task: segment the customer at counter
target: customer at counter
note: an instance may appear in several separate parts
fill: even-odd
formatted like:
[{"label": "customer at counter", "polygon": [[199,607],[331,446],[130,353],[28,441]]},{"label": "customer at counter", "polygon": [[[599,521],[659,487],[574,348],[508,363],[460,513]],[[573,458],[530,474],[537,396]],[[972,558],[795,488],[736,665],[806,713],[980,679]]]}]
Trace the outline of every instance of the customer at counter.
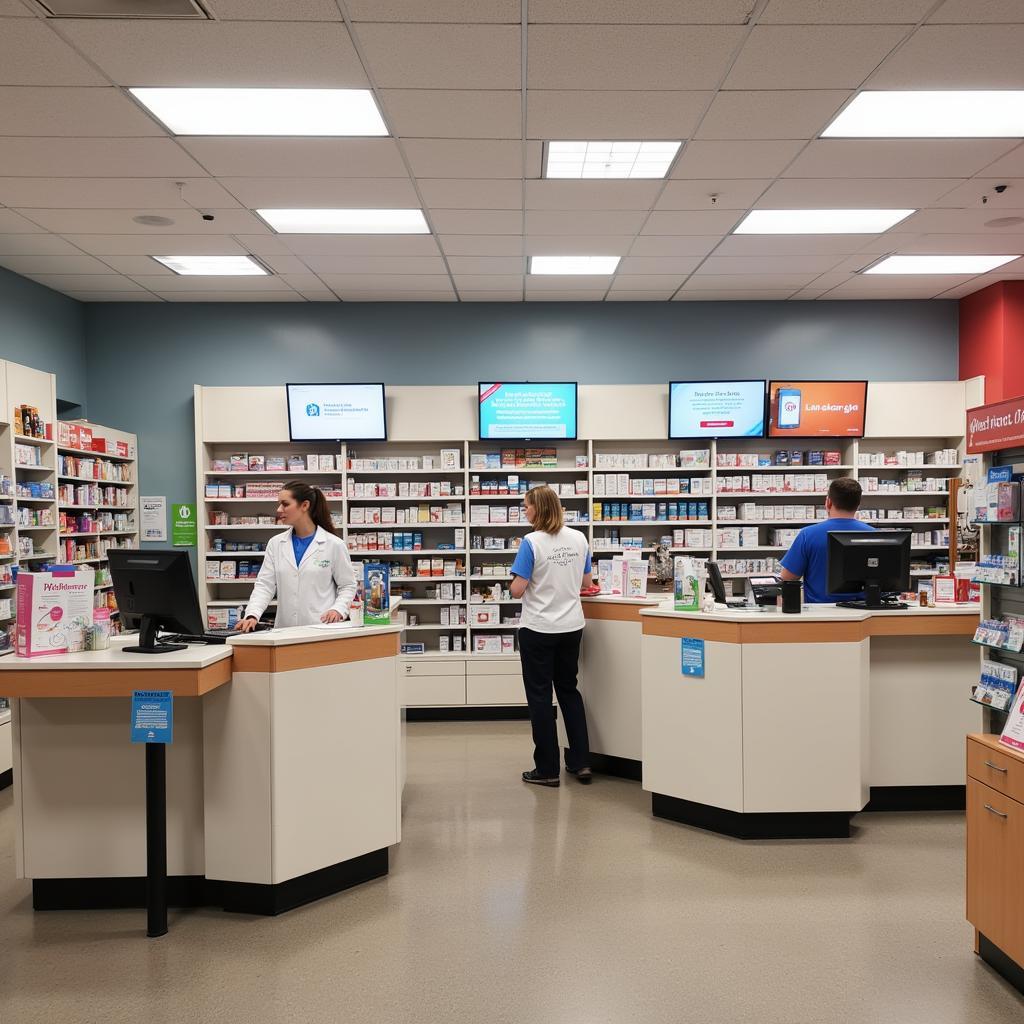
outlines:
[{"label": "customer at counter", "polygon": [[863,594],[856,593],[846,594],[827,592],[827,567],[828,533],[835,531],[872,531],[872,526],[855,518],[863,493],[860,485],[854,478],[842,477],[831,481],[825,501],[826,519],[803,528],[797,535],[789,550],[781,560],[782,569],[781,578],[786,581],[804,580],[804,603],[833,603],[861,598]]}]

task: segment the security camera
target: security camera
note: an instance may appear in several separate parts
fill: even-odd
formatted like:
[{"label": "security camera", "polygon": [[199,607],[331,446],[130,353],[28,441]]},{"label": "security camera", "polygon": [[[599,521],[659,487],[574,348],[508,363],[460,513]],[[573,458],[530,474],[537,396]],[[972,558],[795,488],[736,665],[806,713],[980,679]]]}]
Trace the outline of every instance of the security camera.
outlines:
[{"label": "security camera", "polygon": [[1004,184],[994,185],[993,189],[996,193],[1000,194],[1004,193],[1007,189],[1008,185]]},{"label": "security camera", "polygon": [[203,213],[201,216],[204,221],[211,222],[215,220],[215,216],[210,213]]}]

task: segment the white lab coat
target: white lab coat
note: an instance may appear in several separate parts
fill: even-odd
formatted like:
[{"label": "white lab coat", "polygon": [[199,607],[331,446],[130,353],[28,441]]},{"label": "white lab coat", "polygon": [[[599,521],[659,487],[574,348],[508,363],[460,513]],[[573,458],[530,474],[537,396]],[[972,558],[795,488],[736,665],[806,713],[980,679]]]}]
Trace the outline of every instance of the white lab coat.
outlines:
[{"label": "white lab coat", "polygon": [[303,626],[320,622],[321,616],[332,608],[346,617],[356,592],[356,578],[346,545],[342,539],[319,527],[298,568],[295,562],[291,529],[272,537],[268,543],[262,565],[244,615],[260,617],[273,599],[278,599],[275,627]]}]

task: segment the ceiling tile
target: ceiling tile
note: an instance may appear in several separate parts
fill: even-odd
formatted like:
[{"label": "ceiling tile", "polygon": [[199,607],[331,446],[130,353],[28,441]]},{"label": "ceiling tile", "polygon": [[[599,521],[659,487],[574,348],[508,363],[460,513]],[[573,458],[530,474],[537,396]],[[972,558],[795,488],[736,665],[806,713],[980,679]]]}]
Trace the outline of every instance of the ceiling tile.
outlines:
[{"label": "ceiling tile", "polygon": [[43,233],[36,234],[22,233],[4,234],[0,232],[0,255],[41,255],[45,254],[62,255],[72,255],[78,251],[71,243],[55,235]]},{"label": "ceiling tile", "polygon": [[352,21],[392,22],[519,23],[521,19],[520,0],[346,0],[346,6]]},{"label": "ceiling tile", "polygon": [[527,138],[544,140],[559,139],[685,139],[692,136],[713,93],[706,91],[631,91],[543,90],[532,88],[527,91]]},{"label": "ceiling tile", "polygon": [[352,255],[396,255],[429,256],[438,254],[438,247],[433,235],[343,235],[313,234],[279,236],[285,243],[289,251],[301,256]]},{"label": "ceiling tile", "polygon": [[422,178],[417,179],[418,188],[427,207],[433,209],[509,209],[520,210],[522,206],[523,185],[520,179],[478,179]]},{"label": "ceiling tile", "polygon": [[196,292],[227,291],[239,293],[244,292],[272,292],[289,290],[281,280],[274,275],[225,278],[216,276],[173,275],[141,275],[131,277],[136,283],[158,294],[165,295],[180,292]]},{"label": "ceiling tile", "polygon": [[671,173],[672,179],[733,179],[774,178],[782,171],[805,145],[803,141],[692,141],[686,144]]},{"label": "ceiling tile", "polygon": [[240,302],[244,303],[261,302],[275,303],[280,302],[303,302],[307,300],[292,289],[282,291],[275,291],[264,293],[254,293],[243,291],[205,292],[159,292],[156,294],[170,302]]},{"label": "ceiling tile", "polygon": [[[930,205],[937,207],[985,207],[989,212],[989,218],[997,218],[1005,215],[1004,211],[1008,208],[1019,205],[1024,201],[1024,178],[977,177],[964,181],[934,200]],[[1004,184],[1009,187],[1004,194],[993,193],[993,186]],[[988,201],[983,203],[983,197]]]},{"label": "ceiling tile", "polygon": [[631,257],[656,258],[669,257],[675,258],[707,255],[722,242],[721,235],[704,236],[694,235],[692,236],[640,236],[633,240],[628,252]]},{"label": "ceiling tile", "polygon": [[649,275],[685,275],[690,273],[698,267],[701,261],[701,256],[677,257],[646,257],[628,256],[621,261],[618,268],[618,276]]},{"label": "ceiling tile", "polygon": [[32,219],[25,218],[12,210],[0,209],[0,234],[35,233],[46,230],[35,222],[35,214],[39,211],[32,211]]},{"label": "ceiling tile", "polygon": [[[415,177],[438,178],[510,178],[521,179],[524,175],[522,145],[520,141],[493,140],[408,139],[403,142],[403,147]],[[539,177],[542,146],[537,142],[528,144],[526,177]]]},{"label": "ceiling tile", "polygon": [[639,232],[648,215],[645,211],[619,211],[598,209],[565,211],[549,210],[527,210],[526,215],[526,233],[536,235],[634,235]]},{"label": "ceiling tile", "polygon": [[532,292],[528,290],[526,294],[526,302],[560,302],[579,301],[598,302],[604,300],[605,292],[602,288],[594,290],[571,290],[559,292]]},{"label": "ceiling tile", "polygon": [[507,139],[522,139],[522,95],[520,91],[480,90],[391,89],[382,91],[382,100],[385,119],[393,135],[406,138]]},{"label": "ceiling tile", "polygon": [[810,142],[783,174],[789,178],[929,178],[939,168],[945,176],[952,178],[970,177],[1018,144],[1014,139],[903,139],[861,140],[819,139]]},{"label": "ceiling tile", "polygon": [[922,27],[870,77],[870,89],[1019,89],[1024,87],[1024,63],[1020,57],[1024,48],[1024,14],[1020,24],[986,25],[927,25]]},{"label": "ceiling tile", "polygon": [[243,20],[264,21],[341,21],[342,17],[335,0],[204,0],[205,5],[219,21]]},{"label": "ceiling tile", "polygon": [[800,255],[796,256],[721,256],[716,254],[705,259],[699,270],[700,275],[709,274],[721,275],[790,273],[795,274],[815,274],[824,273],[832,269],[842,257],[833,255],[827,256]]},{"label": "ceiling tile", "polygon": [[684,288],[674,297],[674,301],[709,301],[722,302],[745,301],[785,301],[792,293],[793,289],[741,289],[734,291],[720,291],[690,290]]},{"label": "ceiling tile", "polygon": [[936,0],[858,0],[852,3],[848,0],[771,0],[760,16],[759,23],[764,24],[776,23],[801,25],[808,24],[916,24],[934,4]]},{"label": "ceiling tile", "polygon": [[743,25],[751,12],[751,0],[655,0],[529,0],[529,23],[652,24],[726,24]]},{"label": "ceiling tile", "polygon": [[863,247],[860,252],[877,251],[881,246],[883,252],[898,252],[908,254],[999,254],[1014,255],[1024,253],[1024,233],[1007,234],[997,230],[986,229],[983,233],[971,234],[907,234],[891,233],[880,236],[875,245]]},{"label": "ceiling tile", "polygon": [[827,292],[827,299],[857,298],[930,298],[944,290],[966,282],[972,275],[961,276],[949,275],[898,275],[889,277],[854,275],[845,282]]},{"label": "ceiling tile", "polygon": [[450,256],[486,256],[497,257],[520,256],[524,253],[523,236],[450,235],[441,234],[439,238],[440,244],[445,253]]},{"label": "ceiling tile", "polygon": [[86,274],[30,274],[30,278],[55,290],[63,292],[72,291],[83,293],[92,291],[113,292],[144,292],[142,286],[127,277],[111,273],[94,275]]},{"label": "ceiling tile", "polygon": [[570,180],[538,179],[526,181],[526,207],[533,210],[600,210],[604,211],[625,210],[648,210],[665,184],[660,180]]},{"label": "ceiling tile", "polygon": [[664,90],[714,89],[726,70],[733,51],[746,33],[740,26],[658,26],[573,24],[569,25],[531,25],[528,35],[529,89]]},{"label": "ceiling tile", "polygon": [[316,274],[307,273],[285,273],[278,275],[279,280],[290,286],[306,298],[311,298],[333,300],[337,298]]},{"label": "ceiling tile", "polygon": [[46,21],[34,19],[5,20],[0,37],[0,85],[79,86],[106,86],[110,83],[51,30]]},{"label": "ceiling tile", "polygon": [[286,256],[291,254],[292,250],[286,245],[285,239],[293,236],[287,236],[268,234],[259,234],[253,235],[240,234],[233,236],[244,249],[254,255],[263,256]]},{"label": "ceiling tile", "polygon": [[80,293],[72,290],[63,293],[78,301],[83,302],[157,302],[165,301],[160,297],[142,291],[134,292],[90,292]]},{"label": "ceiling tile", "polygon": [[454,302],[458,299],[453,290],[442,292],[396,292],[392,290],[349,290],[341,291],[340,298],[345,302],[374,302],[378,303],[411,302]]},{"label": "ceiling tile", "polygon": [[[118,273],[132,278],[140,276],[171,276],[174,272],[148,255],[135,254],[137,255],[107,255],[103,256],[103,262],[113,270]],[[174,253],[156,252],[154,247],[154,255],[174,255]],[[234,255],[234,252],[226,252],[222,255]]]},{"label": "ceiling tile", "polygon": [[986,176],[996,175],[1009,177],[1018,176],[1024,177],[1024,144],[1020,144],[1010,151],[984,168]]},{"label": "ceiling tile", "polygon": [[0,136],[117,136],[121,137],[144,136],[166,137],[165,130],[115,88],[56,88],[0,86]]},{"label": "ceiling tile", "polygon": [[878,25],[848,26],[811,25],[785,26],[758,25],[751,32],[725,83],[726,89],[856,89],[901,40],[905,32],[903,27]]},{"label": "ceiling tile", "polygon": [[75,255],[25,255],[0,257],[0,264],[12,271],[21,275],[38,274],[109,274],[117,272],[93,256],[81,254]]},{"label": "ceiling tile", "polygon": [[524,276],[521,270],[517,273],[507,274],[454,275],[455,286],[459,292],[476,290],[481,291],[508,291],[522,288]]},{"label": "ceiling tile", "polygon": [[156,236],[140,234],[72,234],[67,236],[68,242],[88,253],[104,257],[111,255],[148,255],[154,252],[155,243],[159,244],[161,255],[232,255],[243,254],[247,251],[229,235],[185,235],[181,234]]},{"label": "ceiling tile", "polygon": [[33,13],[19,0],[0,0],[0,17],[33,17]]},{"label": "ceiling tile", "polygon": [[732,235],[725,237],[715,255],[728,256],[847,255],[862,251],[866,244],[873,244],[879,236],[867,236],[856,234],[817,234],[813,235]]},{"label": "ceiling tile", "polygon": [[361,23],[355,30],[377,87],[403,89],[454,89],[517,90],[521,87],[520,72],[521,28],[515,25]]},{"label": "ceiling tile", "polygon": [[671,295],[680,287],[687,275],[660,275],[656,274],[636,275],[624,274],[620,272],[616,276],[611,285],[612,291],[666,291]]},{"label": "ceiling tile", "polygon": [[[356,139],[308,138],[286,140],[269,138],[214,138],[184,137],[179,141],[210,173],[219,176],[249,177],[256,170],[261,177],[295,178],[300,170],[304,176],[333,178],[346,177],[394,177],[407,178],[408,174],[395,141],[389,138]],[[3,140],[0,140],[0,169],[2,169],[2,152]]]},{"label": "ceiling tile", "polygon": [[985,228],[985,222],[999,216],[1014,216],[1024,218],[1024,209],[1005,209],[996,214],[983,207],[969,209],[934,209],[922,210],[903,221],[898,226],[901,232],[910,233],[914,232],[940,234],[973,233],[980,234],[991,233],[994,238],[1005,234],[1005,229]]},{"label": "ceiling tile", "polygon": [[956,23],[969,25],[983,23],[1020,23],[1022,19],[1020,0],[947,0],[928,20],[932,23]]},{"label": "ceiling tile", "polygon": [[184,210],[209,207],[226,209],[240,205],[218,182],[210,178],[183,178],[184,188],[179,192],[175,179],[98,177],[74,178],[0,177],[0,203],[11,207],[56,209],[123,208],[137,210],[149,207],[178,208],[178,216]]},{"label": "ceiling tile", "polygon": [[850,90],[816,90],[722,91],[716,95],[695,136],[700,139],[717,140],[772,139],[809,139],[817,136],[851,95]]},{"label": "ceiling tile", "polygon": [[523,231],[523,215],[521,211],[492,210],[431,210],[430,217],[435,231],[442,234],[490,234],[521,235]]},{"label": "ceiling tile", "polygon": [[0,176],[77,177],[100,177],[115,176],[142,177],[195,176],[204,174],[204,170],[170,139],[94,139],[0,138]]},{"label": "ceiling tile", "polygon": [[430,275],[404,274],[386,275],[347,273],[345,274],[324,274],[320,275],[326,284],[341,295],[346,290],[385,290],[391,288],[397,291],[414,292],[434,292],[451,290],[451,282],[447,275]]},{"label": "ceiling tile", "polygon": [[[747,210],[771,183],[771,179],[680,180],[676,179],[667,182],[655,210]],[[710,196],[716,196],[714,203]]]},{"label": "ceiling tile", "polygon": [[718,291],[743,290],[795,290],[806,285],[818,275],[814,273],[757,273],[724,275],[704,273],[702,267],[690,277],[683,286],[684,290]]},{"label": "ceiling tile", "polygon": [[[23,210],[24,214],[48,230],[61,234],[117,233],[130,234],[145,234],[151,237],[163,237],[167,235],[200,232],[204,224],[199,215],[192,211],[185,213],[179,208],[166,209],[150,208],[136,211],[126,210],[88,209],[84,210],[64,209],[45,210],[41,209]],[[257,233],[267,228],[254,214],[246,210],[213,210],[216,220],[210,227],[210,234],[245,232]],[[174,224],[159,227],[137,224],[131,218],[135,213],[155,215],[174,219]]]},{"label": "ceiling tile", "polygon": [[460,299],[464,302],[520,302],[524,299],[522,290],[478,291],[474,289],[460,292]]},{"label": "ceiling tile", "polygon": [[[292,254],[260,255],[259,260],[277,275],[304,275],[316,277],[311,272],[309,266],[298,256]],[[128,273],[137,273],[140,271],[124,271]],[[119,259],[131,259],[131,257],[120,257]]]},{"label": "ceiling tile", "polygon": [[963,179],[949,178],[857,178],[826,178],[820,179],[786,178],[776,181],[754,205],[758,208],[773,209],[828,209],[837,208],[898,209],[920,208],[929,205]]},{"label": "ceiling tile", "polygon": [[[221,177],[221,184],[243,204],[251,209],[264,208],[417,208],[420,203],[411,181],[407,178],[391,177],[377,178],[263,178]],[[3,187],[0,181],[0,197]]]},{"label": "ceiling tile", "polygon": [[646,291],[621,290],[614,287],[608,291],[605,301],[669,301],[673,296],[676,290],[664,289],[660,291]]},{"label": "ceiling tile", "polygon": [[61,31],[88,58],[96,62],[113,81],[123,86],[253,86],[255,77],[261,87],[318,87],[363,88],[368,82],[344,23],[221,22],[169,20],[62,20]]},{"label": "ceiling tile", "polygon": [[328,274],[422,275],[443,275],[447,273],[442,256],[387,256],[345,255],[323,255],[319,256],[307,256],[304,261],[311,271],[319,275]]},{"label": "ceiling tile", "polygon": [[537,234],[524,237],[524,252],[529,255],[625,255],[634,241],[634,235],[557,235]]},{"label": "ceiling tile", "polygon": [[699,235],[722,234],[731,231],[742,216],[738,211],[721,210],[679,212],[657,211],[652,213],[643,229],[643,235]]},{"label": "ceiling tile", "polygon": [[601,289],[602,293],[611,283],[612,275],[526,275],[526,288],[527,294],[533,293],[571,291],[589,291]]},{"label": "ceiling tile", "polygon": [[522,275],[526,269],[526,264],[523,256],[449,256],[447,261],[452,274],[463,276],[478,275]]}]

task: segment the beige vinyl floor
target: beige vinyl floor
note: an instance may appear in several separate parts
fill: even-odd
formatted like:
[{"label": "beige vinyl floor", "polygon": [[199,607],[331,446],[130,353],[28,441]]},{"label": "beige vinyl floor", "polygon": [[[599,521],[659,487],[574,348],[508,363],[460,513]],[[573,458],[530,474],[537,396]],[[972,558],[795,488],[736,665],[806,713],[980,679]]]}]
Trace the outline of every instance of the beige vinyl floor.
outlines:
[{"label": "beige vinyl floor", "polygon": [[523,786],[517,776],[531,764],[526,723],[454,723],[410,725],[404,835],[388,877],[275,919],[227,915],[215,910],[173,912],[169,936],[147,941],[141,911],[32,913],[28,883],[14,879],[12,790],[0,794],[0,1020],[1,1024],[284,1022],[291,1024],[600,1024],[704,1022],[778,1024],[1007,1024],[1024,1022],[1024,999],[975,957],[963,910],[963,818],[955,813],[861,815],[852,841],[742,843],[655,819],[639,784],[599,777],[589,789],[565,780],[559,791]]}]

